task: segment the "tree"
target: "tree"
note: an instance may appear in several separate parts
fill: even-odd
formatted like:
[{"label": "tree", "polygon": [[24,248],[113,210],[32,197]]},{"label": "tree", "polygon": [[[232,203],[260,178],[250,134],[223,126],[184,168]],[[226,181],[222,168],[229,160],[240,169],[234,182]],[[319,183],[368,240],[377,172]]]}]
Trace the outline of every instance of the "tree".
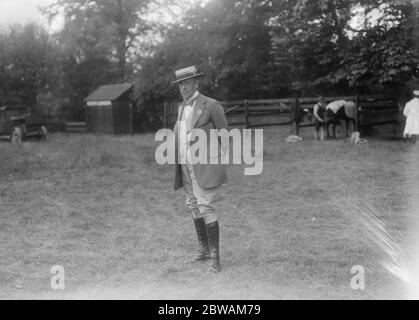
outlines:
[{"label": "tree", "polygon": [[100,0],[95,1],[87,0],[58,0],[53,4],[43,8],[43,12],[51,19],[64,17],[64,28],[55,36],[63,52],[63,80],[64,94],[68,99],[68,111],[71,118],[79,120],[84,119],[84,98],[100,85],[131,81],[134,67],[130,63],[130,50],[135,47],[137,38],[144,34],[149,28],[148,23],[142,18],[142,14],[146,11],[151,0]]},{"label": "tree", "polygon": [[172,77],[173,70],[190,65],[195,64],[206,74],[201,86],[203,91],[220,99],[231,100],[250,96],[255,97],[265,97],[278,89],[278,81],[272,76],[275,67],[270,52],[271,45],[268,25],[269,7],[260,5],[260,1],[229,1],[213,0],[205,6],[197,6],[188,11],[181,23],[166,32],[163,43],[157,46],[153,55],[141,61],[142,68],[139,73],[139,85],[145,89],[159,92],[162,98],[174,97],[174,92],[166,89],[156,90],[152,88],[168,88]]},{"label": "tree", "polygon": [[60,15],[64,15],[64,27],[59,35],[59,39],[63,47],[74,56],[77,61],[84,61],[92,58],[103,57],[115,63],[115,73],[120,81],[126,80],[131,71],[127,67],[127,62],[129,50],[135,42],[136,38],[148,30],[149,26],[141,16],[146,10],[151,0],[98,0],[94,1],[88,0],[59,0],[53,4],[44,8],[43,11],[51,20]]},{"label": "tree", "polygon": [[[294,0],[282,2],[276,9],[276,17],[272,19],[273,31],[273,50],[278,67],[289,71],[294,88],[301,91],[312,92],[317,90],[338,93],[344,93],[349,91],[366,92],[382,90],[386,87],[400,86],[410,77],[417,72],[417,57],[413,43],[411,20],[416,16],[411,1],[362,0],[350,0],[346,1],[334,0]],[[354,26],[355,18],[360,20],[359,26]]]},{"label": "tree", "polygon": [[45,29],[35,24],[29,24],[27,25],[15,25],[11,26],[9,31],[0,35],[0,96],[0,100],[5,103],[9,100],[19,100],[29,106],[34,106],[36,103],[36,98],[39,92],[47,85],[53,86],[58,83],[59,73],[57,66],[59,66],[59,50],[51,40]]},{"label": "tree", "polygon": [[[382,7],[382,12],[381,20],[373,27],[365,31],[353,41],[353,47],[359,55],[356,59],[346,58],[347,64],[358,65],[360,58],[368,64],[368,69],[367,78],[372,79],[375,83],[389,87],[399,87],[408,81],[412,76],[418,72],[419,61],[417,48],[415,48],[414,33],[416,15],[411,2],[390,2]],[[350,83],[357,85],[362,84],[365,76],[360,79],[354,71],[349,73]],[[365,69],[360,71],[365,73]]]}]

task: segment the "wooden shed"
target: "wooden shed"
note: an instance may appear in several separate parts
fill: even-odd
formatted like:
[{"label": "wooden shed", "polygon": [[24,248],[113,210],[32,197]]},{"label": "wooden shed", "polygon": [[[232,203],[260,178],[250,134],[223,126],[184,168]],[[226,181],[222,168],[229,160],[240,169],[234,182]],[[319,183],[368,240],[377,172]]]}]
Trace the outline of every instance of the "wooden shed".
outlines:
[{"label": "wooden shed", "polygon": [[114,134],[125,134],[133,132],[133,107],[132,102],[133,86],[132,84],[124,83],[125,84],[105,85],[100,87],[91,94],[84,100],[86,104],[86,126],[88,132]]}]

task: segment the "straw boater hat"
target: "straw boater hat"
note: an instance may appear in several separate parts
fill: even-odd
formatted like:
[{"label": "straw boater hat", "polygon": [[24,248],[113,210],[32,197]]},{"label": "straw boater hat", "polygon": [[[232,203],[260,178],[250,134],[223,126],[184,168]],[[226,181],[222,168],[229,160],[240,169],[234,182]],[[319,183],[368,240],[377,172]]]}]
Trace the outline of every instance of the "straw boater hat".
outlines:
[{"label": "straw boater hat", "polygon": [[176,84],[182,81],[189,79],[201,77],[205,74],[201,73],[199,73],[197,67],[195,66],[191,66],[186,68],[175,71],[176,80],[173,82],[172,83],[172,84]]}]

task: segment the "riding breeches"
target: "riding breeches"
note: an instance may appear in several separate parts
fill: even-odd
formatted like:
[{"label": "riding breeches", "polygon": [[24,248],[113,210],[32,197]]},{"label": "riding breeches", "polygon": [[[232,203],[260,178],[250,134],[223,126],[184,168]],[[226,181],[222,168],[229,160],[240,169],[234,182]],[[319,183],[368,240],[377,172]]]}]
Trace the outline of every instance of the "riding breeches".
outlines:
[{"label": "riding breeches", "polygon": [[205,219],[206,225],[217,221],[218,219],[215,209],[214,204],[218,201],[221,191],[222,186],[213,188],[205,189],[200,187],[197,181],[193,167],[190,163],[185,165],[181,165],[182,173],[183,188],[187,196],[186,203],[192,214],[195,219],[203,217]]}]

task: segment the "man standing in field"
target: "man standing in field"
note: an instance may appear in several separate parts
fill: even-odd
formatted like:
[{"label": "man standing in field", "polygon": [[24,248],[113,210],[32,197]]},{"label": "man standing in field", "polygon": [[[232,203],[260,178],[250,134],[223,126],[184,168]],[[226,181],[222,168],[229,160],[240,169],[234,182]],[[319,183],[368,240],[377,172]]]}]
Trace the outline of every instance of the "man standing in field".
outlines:
[{"label": "man standing in field", "polygon": [[[198,129],[205,131],[209,141],[210,129],[227,129],[228,126],[223,107],[216,101],[203,95],[198,91],[199,79],[203,74],[194,66],[175,71],[176,79],[173,83],[178,85],[183,101],[178,110],[178,118],[174,129],[176,140],[176,151],[175,190],[182,188],[186,193],[186,203],[192,215],[194,222],[199,244],[199,249],[197,254],[191,261],[210,261],[208,272],[221,272],[219,245],[220,232],[218,218],[214,206],[215,201],[220,192],[221,186],[227,182],[227,175],[225,165],[217,164],[204,163],[192,164],[190,148],[197,141],[192,139],[192,131]],[[180,140],[182,126],[186,128],[186,141]],[[207,142],[207,155],[210,155],[209,144]],[[185,158],[185,162],[179,161]]]},{"label": "man standing in field", "polygon": [[319,140],[319,138],[322,142],[324,139],[324,126],[325,124],[324,117],[326,110],[326,103],[324,97],[320,97],[319,101],[318,103],[314,105],[313,112],[315,129],[316,133],[316,139]]}]

